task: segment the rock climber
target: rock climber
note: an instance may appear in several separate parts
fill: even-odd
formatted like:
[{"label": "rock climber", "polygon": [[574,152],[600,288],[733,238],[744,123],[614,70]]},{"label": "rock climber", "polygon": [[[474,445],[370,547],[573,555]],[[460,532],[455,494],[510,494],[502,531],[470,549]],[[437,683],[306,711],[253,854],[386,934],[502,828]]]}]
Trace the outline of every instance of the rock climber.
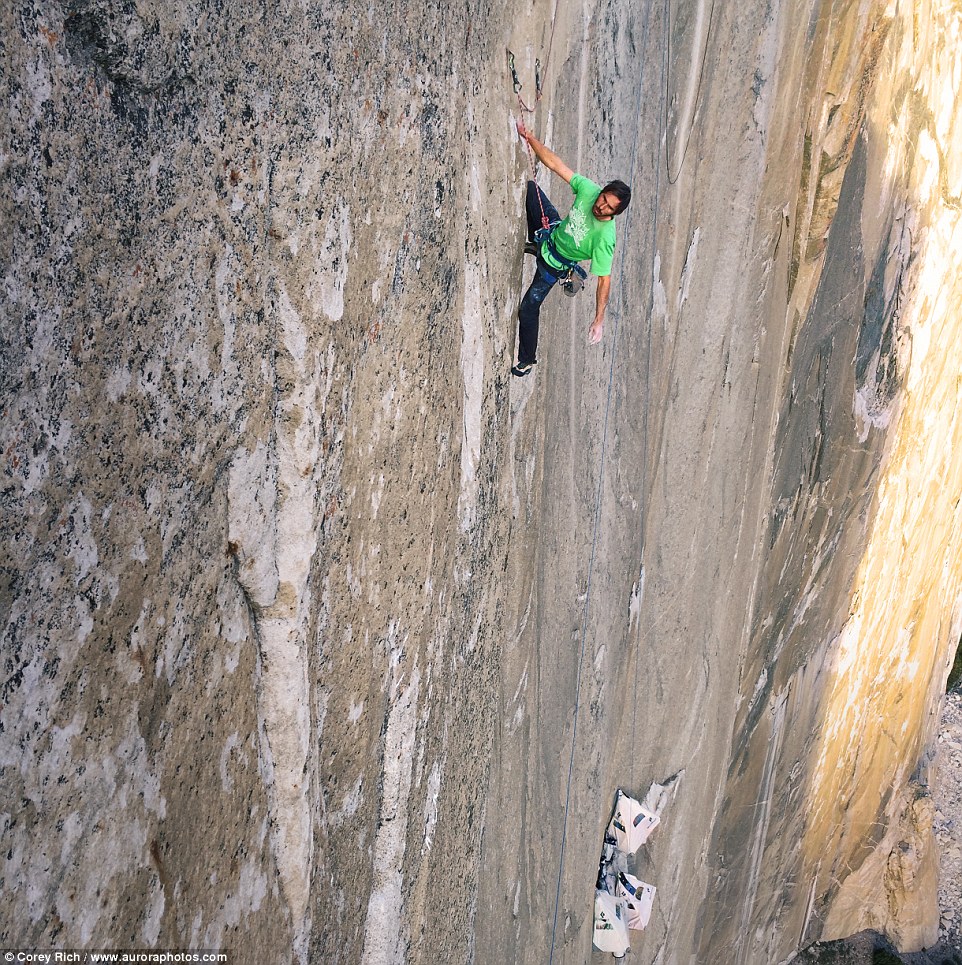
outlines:
[{"label": "rock climber", "polygon": [[[528,241],[525,251],[536,256],[537,266],[534,279],[520,304],[518,363],[511,370],[514,376],[526,376],[535,364],[541,304],[559,279],[565,278],[577,288],[586,274],[577,262],[590,259],[590,272],[597,277],[595,315],[589,329],[589,343],[596,344],[602,339],[604,315],[610,294],[610,277],[616,238],[614,218],[625,210],[630,202],[631,190],[624,182],[615,179],[603,187],[575,172],[531,133],[521,121],[517,123],[518,134],[529,145],[540,162],[570,185],[575,198],[568,216],[562,220],[556,209],[533,180],[528,180],[526,198]],[[548,219],[550,231],[543,230],[543,217]]]}]

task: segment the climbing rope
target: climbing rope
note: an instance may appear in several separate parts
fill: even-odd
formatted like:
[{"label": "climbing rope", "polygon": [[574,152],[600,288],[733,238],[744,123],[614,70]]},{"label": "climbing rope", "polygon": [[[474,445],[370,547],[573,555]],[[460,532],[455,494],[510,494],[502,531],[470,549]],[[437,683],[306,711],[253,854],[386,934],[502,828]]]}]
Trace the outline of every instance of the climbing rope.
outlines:
[{"label": "climbing rope", "polygon": [[[507,53],[514,91],[517,98],[519,109],[519,125],[524,124],[524,113],[533,114],[536,108],[529,107],[524,101],[521,95],[522,86],[517,73],[514,54],[509,49]],[[525,145],[528,156],[531,173],[531,180],[536,182],[537,170],[537,163],[531,146],[525,138]],[[535,106],[539,103],[542,97],[542,84],[540,60],[536,60],[536,91]],[[545,211],[540,191],[537,194],[541,215],[542,229],[547,230],[551,225]]]},{"label": "climbing rope", "polygon": [[[534,106],[529,106],[524,100],[521,94],[523,88],[517,72],[514,55],[510,48],[507,52],[509,68],[512,76],[513,89],[518,102],[519,124],[524,124],[525,114],[534,114],[543,96],[543,81],[550,63],[560,0],[556,0],[551,19],[551,27],[545,63],[543,70],[540,59],[535,60],[535,97]],[[537,162],[530,144],[525,140],[531,173],[531,180],[536,182],[537,172]],[[538,200],[541,213],[542,228],[546,230],[550,228],[550,222],[545,212],[540,192],[538,192]]]},{"label": "climbing rope", "polygon": [[[618,358],[618,338],[622,310],[612,311],[614,323],[599,465],[599,474],[595,500],[592,542],[589,558],[582,621],[580,650],[576,678],[572,730],[558,871],[548,965],[552,965],[556,941],[565,856],[569,813],[581,698],[581,684],[589,623],[592,582],[600,529],[605,465],[608,441],[608,430],[613,392],[615,366]],[[651,250],[651,282],[647,310],[649,320],[653,304],[654,280],[654,241],[657,230],[658,199],[660,190],[660,165],[656,164]],[[630,231],[633,208],[629,208],[625,216],[623,238],[619,259],[618,280],[624,301],[623,286],[625,270],[625,256]],[[629,176],[633,179],[637,157],[638,144],[641,125],[637,124],[629,160]],[[650,9],[653,4],[649,4],[646,12],[641,51],[646,49],[650,23]],[[644,83],[639,79],[635,118],[640,118]],[[648,436],[646,404],[644,440],[645,463],[642,480],[646,477]],[[646,382],[646,403],[649,389],[651,362],[651,343],[649,329],[648,348],[648,378]],[[663,56],[662,73],[662,89],[666,72],[665,60]],[[641,535],[643,550],[644,540],[644,523]],[[659,113],[664,116],[665,103]],[[635,683],[637,692],[637,672]]]},{"label": "climbing rope", "polygon": [[[654,258],[652,257],[649,291],[646,312],[648,327],[644,397],[642,424],[644,444],[642,455],[642,470],[640,476],[643,487],[647,479],[649,439],[648,420],[650,405],[651,367],[651,320],[654,304],[655,279]],[[639,514],[639,581],[638,585],[639,607],[644,594],[644,554],[647,525],[647,501],[642,498]],[[652,220],[649,250],[654,252],[659,221],[657,203],[655,204]],[[641,662],[636,659],[633,693],[633,707],[637,709]],[[670,49],[667,37],[663,45],[662,77],[667,77]],[[660,194],[662,167],[656,163],[655,170],[654,196],[656,201]],[[632,747],[638,747],[636,730],[637,711],[632,716]],[[665,170],[668,180],[672,184],[668,157],[667,138],[665,136]],[[665,88],[658,112],[667,111],[668,96]],[[637,630],[640,648],[642,628],[640,614]],[[666,22],[670,11],[670,0],[665,0]],[[639,779],[637,772],[632,772],[633,785],[637,786]],[[664,127],[667,133],[667,115],[665,114]],[[633,755],[632,763],[637,764],[637,758]]]},{"label": "climbing rope", "polygon": [[[665,95],[664,100],[664,120],[666,135],[666,163],[668,182],[673,185],[676,183],[686,159],[694,125],[694,111],[688,127],[681,153],[681,157],[673,174],[672,167],[671,148],[667,134],[668,106],[669,102],[671,34],[671,7],[670,0],[665,0],[665,39],[666,55],[669,65],[664,76]],[[708,46],[710,40],[715,6],[715,0],[712,0],[701,58],[695,96],[695,105],[700,100]]]}]

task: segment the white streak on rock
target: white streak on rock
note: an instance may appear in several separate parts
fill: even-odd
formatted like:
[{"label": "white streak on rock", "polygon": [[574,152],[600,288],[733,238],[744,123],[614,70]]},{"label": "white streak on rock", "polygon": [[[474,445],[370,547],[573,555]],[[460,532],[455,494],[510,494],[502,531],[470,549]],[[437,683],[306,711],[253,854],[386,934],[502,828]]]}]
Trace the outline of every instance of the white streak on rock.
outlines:
[{"label": "white streak on rock", "polygon": [[381,500],[383,498],[385,478],[383,473],[379,475],[377,488],[371,493],[371,518],[376,519]]},{"label": "white streak on rock", "polygon": [[31,106],[31,118],[34,122],[39,120],[44,104],[51,99],[52,89],[50,73],[43,59],[39,58],[26,62],[27,86],[30,94]]},{"label": "white streak on rock", "polygon": [[659,317],[667,323],[668,311],[667,294],[660,275],[661,269],[661,262],[660,253],[656,252],[654,259],[653,270],[652,313],[653,317]]},{"label": "white streak on rock", "polygon": [[243,448],[237,450],[229,471],[228,494],[228,537],[238,561],[238,580],[251,601],[258,607],[263,608],[272,604],[277,594],[278,576],[275,554],[276,526],[276,468],[265,445],[258,442],[252,453]]},{"label": "white streak on rock", "polygon": [[640,575],[639,580],[633,585],[628,607],[629,613],[629,625],[628,632],[631,633],[638,624],[641,604],[644,597],[645,574],[642,568]]},{"label": "white streak on rock", "polygon": [[344,311],[344,294],[348,272],[348,255],[350,250],[352,237],[348,208],[341,203],[337,207],[327,224],[322,243],[322,249],[318,254],[316,270],[317,274],[318,299],[321,309],[330,320],[337,321],[342,318]]},{"label": "white streak on rock", "polygon": [[883,408],[879,408],[876,394],[867,385],[855,390],[853,410],[858,430],[858,438],[860,443],[864,443],[867,439],[871,428],[883,429],[887,428],[891,421],[894,405],[890,405]]},{"label": "white streak on rock", "polygon": [[273,781],[269,789],[273,817],[274,847],[284,893],[299,930],[306,912],[309,894],[310,864],[313,843],[309,804],[309,786],[306,770],[310,731],[307,670],[304,643],[295,620],[286,617],[262,619],[259,624],[262,651],[265,657],[258,705],[264,716],[266,735],[273,764]]},{"label": "white streak on rock", "polygon": [[697,250],[700,239],[700,227],[695,229],[690,243],[680,281],[677,304],[677,309],[680,310],[688,297],[692,277],[697,254]]},{"label": "white streak on rock", "polygon": [[166,902],[163,888],[158,881],[152,892],[147,908],[142,932],[145,945],[152,948],[156,943],[160,933],[161,925]]},{"label": "white streak on rock", "polygon": [[128,367],[124,366],[118,366],[111,373],[105,385],[105,391],[111,402],[117,402],[126,392],[130,384],[132,376]]},{"label": "white streak on rock", "polygon": [[362,961],[363,965],[400,965],[404,962],[402,872],[406,843],[406,816],[412,776],[411,769],[416,728],[416,711],[420,675],[416,670],[412,673],[410,685],[395,697],[389,713],[385,744],[382,806],[374,846],[373,869],[373,885],[368,905]]},{"label": "white streak on rock", "polygon": [[246,608],[243,603],[241,596],[231,584],[224,582],[218,586],[217,597],[220,639],[232,645],[232,649],[225,649],[223,653],[224,670],[230,675],[237,669],[242,649],[251,637],[251,626]]},{"label": "white streak on rock", "polygon": [[[226,245],[215,272],[215,293],[218,316],[223,330],[220,355],[220,371],[211,388],[211,404],[214,412],[224,412],[232,399],[230,387],[239,375],[239,364],[234,351],[237,326],[237,316],[235,305],[238,298],[235,287],[243,271],[240,261],[230,244]],[[198,363],[201,368],[208,364],[201,351],[198,355]],[[160,385],[159,375],[155,384]]]},{"label": "white streak on rock", "polygon": [[229,736],[221,753],[220,758],[220,766],[221,786],[225,793],[229,792],[233,786],[233,781],[230,775],[228,767],[231,753],[236,746],[238,746],[239,739],[236,731]]},{"label": "white streak on rock", "polygon": [[74,580],[77,585],[87,577],[92,570],[96,569],[99,559],[98,549],[93,537],[91,526],[92,506],[81,492],[69,510],[73,525],[73,538],[67,556],[74,561],[76,569]]},{"label": "white streak on rock", "polygon": [[328,820],[331,827],[336,828],[346,820],[352,817],[356,814],[364,800],[363,789],[363,776],[358,778],[348,793],[344,796],[341,808],[330,813]]},{"label": "white streak on rock", "polygon": [[210,923],[204,933],[203,946],[209,948],[222,946],[226,928],[234,928],[250,914],[259,910],[264,899],[267,895],[267,877],[260,869],[257,863],[252,861],[242,867],[237,881],[236,890],[225,899],[218,918]]},{"label": "white streak on rock", "polygon": [[[281,351],[278,356],[279,381],[287,389],[277,402],[274,479],[265,489],[277,493],[272,509],[247,505],[246,526],[236,525],[234,532],[257,538],[269,559],[250,569],[251,599],[263,600],[255,614],[261,654],[258,700],[262,738],[261,755],[272,815],[272,839],[283,891],[294,921],[296,958],[306,961],[310,922],[307,916],[313,848],[309,755],[311,744],[310,684],[308,673],[308,637],[313,603],[308,579],[317,545],[316,468],[320,462],[320,419],[324,399],[319,391],[324,369],[311,350],[308,329],[282,284],[277,301]],[[236,459],[237,473],[232,490],[234,505],[243,506],[243,476],[272,477],[265,457],[258,456],[249,464]],[[239,545],[242,572],[246,555]]]},{"label": "white streak on rock", "polygon": [[463,531],[468,531],[474,523],[478,491],[477,468],[480,458],[484,372],[483,359],[483,334],[481,292],[484,280],[478,268],[468,263],[466,267],[460,366],[464,385],[463,404],[463,437],[461,451],[461,478],[458,505],[458,516]]},{"label": "white streak on rock", "polygon": [[438,820],[440,791],[442,780],[442,770],[440,761],[436,761],[433,765],[429,776],[425,804],[425,814],[424,819],[425,827],[422,854],[429,852],[433,844],[434,831]]}]

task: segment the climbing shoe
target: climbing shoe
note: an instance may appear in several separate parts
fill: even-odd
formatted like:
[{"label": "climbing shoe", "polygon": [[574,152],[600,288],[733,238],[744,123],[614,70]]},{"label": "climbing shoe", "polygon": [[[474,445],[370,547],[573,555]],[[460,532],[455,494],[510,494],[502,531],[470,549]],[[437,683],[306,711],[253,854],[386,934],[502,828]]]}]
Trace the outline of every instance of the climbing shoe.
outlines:
[{"label": "climbing shoe", "polygon": [[532,369],[535,363],[520,363],[512,367],[511,374],[517,377],[522,377],[527,375]]}]

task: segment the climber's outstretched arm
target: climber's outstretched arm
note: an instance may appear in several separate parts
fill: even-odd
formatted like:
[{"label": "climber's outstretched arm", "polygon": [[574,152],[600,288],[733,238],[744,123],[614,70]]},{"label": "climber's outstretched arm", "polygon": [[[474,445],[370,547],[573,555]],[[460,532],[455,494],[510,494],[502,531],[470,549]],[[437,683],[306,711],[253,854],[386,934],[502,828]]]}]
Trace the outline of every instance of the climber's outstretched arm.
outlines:
[{"label": "climber's outstretched arm", "polygon": [[531,147],[539,161],[569,184],[575,172],[564,163],[559,156],[542,144],[524,125],[520,120],[517,124],[518,133]]},{"label": "climber's outstretched arm", "polygon": [[603,321],[610,294],[610,276],[599,276],[597,281],[596,298],[596,314],[589,330],[589,342],[594,345],[601,341],[603,330]]}]

